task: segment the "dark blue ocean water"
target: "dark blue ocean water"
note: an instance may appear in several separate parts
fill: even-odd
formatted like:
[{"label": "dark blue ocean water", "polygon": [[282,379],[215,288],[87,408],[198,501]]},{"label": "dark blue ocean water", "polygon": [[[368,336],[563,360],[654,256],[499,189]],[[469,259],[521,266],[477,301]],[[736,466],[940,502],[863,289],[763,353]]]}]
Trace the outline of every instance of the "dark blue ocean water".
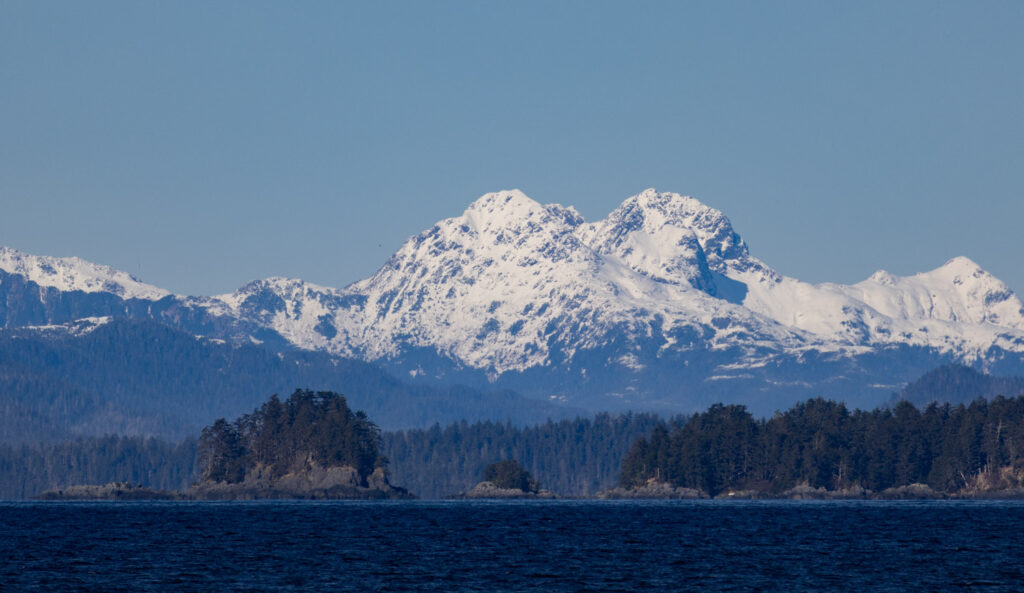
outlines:
[{"label": "dark blue ocean water", "polygon": [[1024,502],[573,502],[457,502],[61,503],[0,503],[0,591],[527,591],[953,591],[1024,592]]}]

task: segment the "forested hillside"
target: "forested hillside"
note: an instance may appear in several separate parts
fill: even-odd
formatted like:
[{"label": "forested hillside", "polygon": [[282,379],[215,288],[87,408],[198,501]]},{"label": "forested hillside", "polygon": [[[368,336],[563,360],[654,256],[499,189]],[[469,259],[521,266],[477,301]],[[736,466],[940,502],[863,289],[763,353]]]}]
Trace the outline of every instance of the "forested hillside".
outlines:
[{"label": "forested hillside", "polygon": [[508,392],[485,392],[467,387],[404,383],[369,363],[310,352],[295,351],[279,353],[254,345],[238,347],[196,337],[154,322],[114,320],[80,337],[26,330],[0,330],[0,443],[32,443],[111,434],[154,436],[175,440],[195,435],[215,417],[235,417],[253,409],[274,393],[288,394],[298,386],[344,393],[354,408],[362,409],[387,429],[426,427],[433,423],[489,419],[529,424],[575,415],[576,411]]},{"label": "forested hillside", "polygon": [[196,479],[193,472],[197,441],[189,439],[176,443],[150,438],[106,436],[48,444],[26,445],[0,445],[0,500],[23,499],[32,497],[46,490],[81,484],[106,484],[112,482],[128,482],[162,490],[184,489]]},{"label": "forested hillside", "polygon": [[906,400],[922,408],[933,402],[957,404],[970,402],[979,398],[990,399],[1000,395],[1008,397],[1024,395],[1024,377],[1003,377],[989,375],[963,365],[944,365],[926,373],[908,385],[892,398],[894,404],[900,400]]},{"label": "forested hillside", "polygon": [[[391,482],[425,498],[439,498],[467,490],[481,480],[486,465],[509,458],[520,462],[544,487],[564,496],[593,494],[620,482],[627,487],[641,485],[651,479],[703,490],[711,495],[741,488],[777,493],[799,485],[835,490],[858,487],[874,490],[922,482],[943,493],[1024,487],[1024,398],[994,398],[957,406],[932,404],[921,410],[908,402],[871,411],[849,410],[845,405],[821,399],[809,400],[767,419],[756,419],[742,406],[716,405],[686,421],[681,417],[668,422],[651,414],[600,415],[522,427],[510,423],[478,422],[382,433],[381,452],[390,460]],[[181,489],[196,479],[194,439],[178,443],[134,437],[96,437],[46,445],[0,445],[0,499],[23,498],[47,489],[74,484],[127,481],[161,489]],[[277,417],[270,404],[236,426],[219,425],[231,428],[238,443],[250,449],[251,427]],[[312,438],[314,423],[294,432]]]},{"label": "forested hillside", "polygon": [[[391,461],[392,482],[403,486],[423,498],[438,498],[466,491],[482,479],[487,464],[509,459],[520,462],[544,488],[563,496],[583,496],[614,486],[624,457],[634,441],[666,422],[654,414],[600,414],[593,418],[579,418],[526,427],[518,427],[508,423],[481,422],[473,423],[462,422],[444,427],[435,424],[432,428],[384,433],[384,453]],[[675,426],[683,420],[677,419],[668,424]]]},{"label": "forested hillside", "polygon": [[672,431],[657,427],[648,438],[642,438],[628,451],[620,483],[628,488],[654,480],[701,490],[713,496],[724,491],[751,489],[777,493],[798,485],[835,490],[858,487],[875,491],[921,482],[943,493],[982,487],[1024,487],[1024,396],[1011,399],[998,397],[990,401],[980,399],[965,406],[931,405],[922,411],[904,400],[893,408],[880,408],[873,411],[849,411],[843,404],[821,399],[807,401],[764,421],[753,418],[743,406],[716,405]]},{"label": "forested hillside", "polygon": [[[481,422],[471,424],[464,422],[425,429],[382,433],[383,453],[390,461],[391,481],[424,498],[437,498],[467,490],[482,479],[487,464],[505,459],[518,459],[545,487],[563,495],[582,495],[615,485],[624,455],[634,441],[664,423],[657,416],[646,414],[616,416],[604,414],[591,419],[567,420],[523,428],[507,423]],[[183,489],[200,477],[195,465],[196,442],[193,438],[179,443],[133,437],[100,437],[43,445],[0,446],[0,499],[22,499],[46,490],[74,484],[98,484],[127,481],[159,489]],[[274,417],[276,405],[268,402],[267,414]],[[229,423],[218,424],[218,430],[225,431]]]}]

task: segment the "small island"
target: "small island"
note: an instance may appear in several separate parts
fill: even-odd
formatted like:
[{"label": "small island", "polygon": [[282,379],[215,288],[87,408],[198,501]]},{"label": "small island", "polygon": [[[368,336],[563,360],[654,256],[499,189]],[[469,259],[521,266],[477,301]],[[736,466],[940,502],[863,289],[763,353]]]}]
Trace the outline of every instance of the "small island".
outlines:
[{"label": "small island", "polygon": [[184,491],[160,491],[123,483],[114,483],[103,486],[76,486],[43,492],[38,498],[45,500],[243,500],[266,499],[405,499],[416,498],[403,488],[393,486],[388,482],[387,458],[380,454],[380,430],[362,411],[352,412],[343,396],[332,392],[297,390],[284,402],[275,395],[258,409],[231,422],[221,418],[202,431],[197,454],[200,480]]},{"label": "small island", "polygon": [[506,460],[495,463],[491,463],[484,468],[483,480],[467,492],[456,495],[451,498],[464,499],[555,499],[556,495],[547,490],[541,489],[539,483],[531,477],[531,473],[514,460]]},{"label": "small island", "polygon": [[112,482],[105,485],[75,485],[64,488],[47,490],[35,497],[37,500],[52,501],[74,501],[97,500],[128,501],[177,500],[183,499],[183,493],[175,491],[159,490],[127,482]]}]

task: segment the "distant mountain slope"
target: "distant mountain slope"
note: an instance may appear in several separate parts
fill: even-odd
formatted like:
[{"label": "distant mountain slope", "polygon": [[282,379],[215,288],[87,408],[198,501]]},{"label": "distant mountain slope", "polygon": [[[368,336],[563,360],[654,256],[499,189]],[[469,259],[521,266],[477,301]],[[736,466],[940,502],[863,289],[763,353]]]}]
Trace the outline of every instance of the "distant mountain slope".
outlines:
[{"label": "distant mountain slope", "polygon": [[605,219],[587,223],[572,207],[539,204],[515,189],[483,195],[459,216],[443,220],[409,240],[372,276],[340,290],[279,277],[251,282],[232,294],[209,297],[176,296],[142,284],[125,274],[74,259],[40,258],[5,249],[0,260],[0,326],[13,327],[64,324],[92,317],[150,318],[194,334],[238,344],[258,343],[270,349],[318,351],[373,362],[396,374],[433,382],[461,382],[483,388],[510,388],[537,399],[552,399],[597,410],[620,409],[698,410],[718,400],[745,403],[758,413],[769,413],[805,397],[828,396],[868,409],[884,402],[893,389],[942,364],[957,363],[1004,374],[1024,373],[1024,304],[1007,286],[967,258],[955,258],[935,270],[903,278],[880,271],[856,285],[810,284],[783,276],[755,257],[725,215],[693,198],[651,189],[629,198]]},{"label": "distant mountain slope", "polygon": [[920,407],[925,406],[933,402],[954,404],[969,403],[979,398],[991,399],[997,396],[1014,397],[1024,395],[1024,377],[1000,377],[984,374],[972,368],[961,365],[944,365],[925,374],[915,381],[907,385],[894,399],[908,401]]},{"label": "distant mountain slope", "polygon": [[171,295],[169,291],[140,282],[129,274],[109,267],[91,263],[76,257],[62,258],[30,255],[5,247],[0,247],[0,269],[10,274],[19,276],[44,288],[52,288],[59,292],[108,293],[123,299],[140,299],[154,301]]},{"label": "distant mountain slope", "polygon": [[580,411],[527,399],[508,391],[485,392],[467,387],[406,384],[368,363],[304,351],[278,353],[256,345],[239,346],[198,338],[151,321],[114,320],[98,325],[86,333],[58,335],[58,328],[6,330],[0,333],[0,442],[31,442],[102,434],[150,435],[176,439],[194,434],[217,417],[233,417],[249,412],[273,393],[288,394],[298,387],[339,391],[387,429],[429,426],[464,419],[496,420],[529,423],[576,415]]}]

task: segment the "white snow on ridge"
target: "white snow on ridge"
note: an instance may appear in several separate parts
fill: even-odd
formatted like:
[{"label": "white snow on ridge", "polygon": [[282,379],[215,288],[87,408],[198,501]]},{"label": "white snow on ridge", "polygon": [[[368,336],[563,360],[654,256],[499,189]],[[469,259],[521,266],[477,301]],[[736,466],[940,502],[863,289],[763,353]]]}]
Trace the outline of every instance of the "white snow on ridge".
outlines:
[{"label": "white snow on ridge", "polygon": [[[549,364],[553,347],[568,358],[581,349],[597,349],[621,338],[635,347],[653,337],[673,345],[680,330],[707,327],[715,318],[730,318],[711,338],[712,348],[735,346],[754,348],[779,343],[797,347],[807,338],[693,287],[689,281],[665,281],[664,274],[694,274],[692,249],[700,250],[691,231],[664,230],[664,235],[650,239],[637,234],[626,238],[639,246],[624,257],[600,253],[587,243],[604,236],[585,224],[575,209],[554,205],[542,206],[515,190],[485,195],[469,206],[462,216],[442,221],[409,241],[373,276],[346,289],[365,298],[365,306],[339,310],[336,326],[354,339],[358,349],[371,358],[393,355],[403,346],[434,348],[474,368],[488,368],[498,373]],[[637,273],[635,265],[657,264],[656,273]],[[618,356],[616,362],[635,369],[635,357]],[[661,250],[651,259],[639,249]],[[693,347],[689,344],[675,344],[676,348]]]},{"label": "white snow on ridge", "polygon": [[80,291],[89,293],[108,292],[125,299],[158,300],[172,294],[169,291],[140,282],[129,274],[106,266],[94,264],[76,257],[59,258],[55,257],[29,255],[7,247],[0,247],[0,269],[12,274],[21,275],[42,287],[52,287],[62,291]]},{"label": "white snow on ridge", "polygon": [[[755,257],[723,213],[693,198],[649,189],[629,198],[603,220],[588,224],[573,207],[540,204],[517,190],[488,193],[472,203],[460,216],[444,220],[408,240],[375,274],[340,290],[292,279],[272,278],[251,282],[231,294],[184,299],[188,306],[274,330],[297,347],[371,359],[394,357],[409,347],[430,349],[491,374],[549,365],[583,351],[607,351],[607,364],[640,371],[654,355],[700,349],[738,351],[737,361],[716,378],[736,378],[743,370],[769,364],[775,355],[820,351],[854,356],[882,345],[907,344],[931,348],[968,362],[981,358],[993,347],[1024,353],[1024,304],[1008,287],[967,258],[957,258],[932,271],[902,278],[880,271],[856,285],[811,284],[781,275]],[[62,290],[110,291],[125,298],[159,298],[171,293],[137,282],[127,274],[72,258],[43,258],[0,248],[0,268]]]},{"label": "white snow on ridge", "polygon": [[1021,302],[1006,285],[966,257],[956,257],[933,271],[902,278],[880,271],[864,281],[849,287],[842,287],[845,293],[856,298],[888,317],[912,320],[938,320],[956,323],[989,324],[1024,330],[1024,307]]},{"label": "white snow on ridge", "polygon": [[1024,306],[1008,287],[966,258],[957,258],[934,271],[903,278],[880,271],[861,283],[850,286],[828,283],[813,285],[785,277],[774,283],[747,282],[748,294],[743,304],[753,311],[789,326],[807,331],[837,343],[849,345],[902,344],[931,347],[939,351],[959,355],[966,361],[974,361],[992,345],[1012,350],[1022,350],[1014,341],[1024,336]]},{"label": "white snow on ridge", "polygon": [[[993,346],[1024,352],[1024,308],[1009,288],[965,258],[958,258],[933,271],[903,279],[881,272],[856,285],[810,284],[782,276],[753,256],[724,214],[690,197],[649,189],[628,199],[605,219],[588,224],[573,207],[539,204],[516,189],[487,194],[473,202],[461,216],[444,220],[407,241],[376,274],[341,290],[277,278],[252,283],[234,293],[209,300],[212,311],[257,318],[299,347],[376,359],[397,355],[404,347],[431,348],[466,365],[496,373],[551,364],[553,349],[567,359],[582,349],[598,349],[615,341],[623,350],[607,362],[634,369],[643,368],[637,353],[646,339],[661,340],[660,351],[705,347],[715,350],[739,347],[746,355],[737,368],[764,364],[766,352],[795,353],[810,349],[858,355],[877,345],[901,343],[929,347],[972,361]],[[706,342],[691,343],[695,332]]]},{"label": "white snow on ridge", "polygon": [[25,326],[21,329],[45,333],[62,333],[78,337],[86,335],[111,322],[113,318],[109,316],[104,316],[100,317],[87,317],[63,324],[37,325],[33,326]]}]

